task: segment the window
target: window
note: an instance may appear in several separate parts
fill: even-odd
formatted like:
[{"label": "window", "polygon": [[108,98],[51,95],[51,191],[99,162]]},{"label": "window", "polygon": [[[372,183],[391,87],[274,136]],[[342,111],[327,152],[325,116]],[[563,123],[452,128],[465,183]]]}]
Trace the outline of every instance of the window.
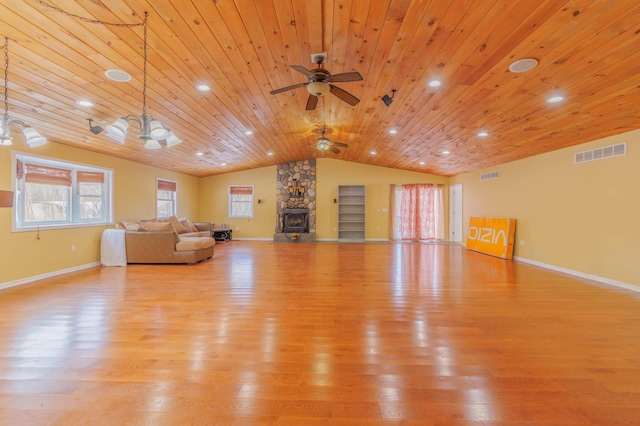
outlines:
[{"label": "window", "polygon": [[177,215],[177,182],[157,178],[157,207],[156,209],[158,218],[165,218]]},{"label": "window", "polygon": [[16,154],[14,163],[16,196],[15,224],[13,229],[28,229],[46,227],[62,227],[92,224],[101,225],[111,223],[113,214],[112,207],[112,171],[91,166],[20,154]]},{"label": "window", "polygon": [[254,198],[253,190],[253,186],[247,185],[239,186],[231,185],[229,188],[229,218],[253,218],[253,196]]}]

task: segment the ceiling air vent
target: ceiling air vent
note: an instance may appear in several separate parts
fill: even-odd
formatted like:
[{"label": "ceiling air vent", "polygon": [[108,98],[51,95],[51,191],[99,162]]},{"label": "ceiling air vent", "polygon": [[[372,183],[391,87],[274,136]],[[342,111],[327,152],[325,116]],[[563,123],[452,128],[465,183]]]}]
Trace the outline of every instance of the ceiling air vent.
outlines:
[{"label": "ceiling air vent", "polygon": [[574,159],[575,164],[591,161],[599,160],[612,157],[626,155],[626,142],[618,144],[581,152],[575,154]]},{"label": "ceiling air vent", "polygon": [[480,178],[481,181],[497,179],[499,178],[499,173],[498,171],[494,171],[492,172],[486,173],[481,175]]}]

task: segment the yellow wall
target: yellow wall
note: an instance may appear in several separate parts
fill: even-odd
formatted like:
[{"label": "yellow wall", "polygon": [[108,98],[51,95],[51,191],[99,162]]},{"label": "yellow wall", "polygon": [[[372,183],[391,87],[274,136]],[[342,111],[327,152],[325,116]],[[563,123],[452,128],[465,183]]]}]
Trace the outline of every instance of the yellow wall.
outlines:
[{"label": "yellow wall", "polygon": [[[200,204],[198,220],[213,222],[215,227],[220,227],[222,223],[233,230],[233,239],[241,239],[245,238],[273,240],[276,224],[276,165],[262,168],[213,176],[201,179],[199,196]],[[254,217],[249,219],[229,219],[228,214],[228,185],[254,185]],[[259,198],[261,203],[256,203]]]},{"label": "yellow wall", "polygon": [[[379,239],[389,240],[389,184],[421,183],[447,183],[448,178],[416,172],[410,172],[319,157],[316,164],[317,191],[316,196],[316,239],[334,240],[338,239],[337,226],[337,204],[333,204],[333,199],[338,197],[338,185],[366,185],[366,230],[365,237],[372,240]],[[223,223],[233,230],[233,238],[267,239],[272,240],[276,225],[276,166],[214,176],[201,179],[200,190],[200,220],[213,221],[216,227]],[[228,186],[238,184],[255,185],[255,198],[263,200],[261,204],[255,204],[255,214],[253,219],[228,219]],[[445,212],[446,206],[447,191],[445,191]]]},{"label": "yellow wall", "polygon": [[[413,172],[319,157],[317,161],[317,239],[329,239],[336,240],[338,236],[338,205],[333,203],[333,199],[338,197],[338,185],[365,185],[365,238],[371,240],[390,240],[389,218],[390,210],[390,184],[425,183],[448,184],[448,178],[424,173]],[[445,213],[447,210],[448,190],[445,190]],[[445,218],[445,229],[448,224]]]},{"label": "yellow wall", "polygon": [[[637,260],[637,242],[640,238],[640,227],[635,224],[640,212],[638,192],[640,185],[640,130],[452,178],[322,158],[317,160],[317,239],[337,240],[337,204],[333,203],[339,185],[366,185],[366,239],[389,239],[389,184],[422,183],[463,184],[463,223],[465,236],[470,216],[504,217],[517,218],[515,256],[544,264],[640,286],[640,264]],[[51,142],[43,147],[31,149],[19,142],[11,147],[0,147],[0,189],[11,189],[11,150],[114,169],[115,221],[155,217],[155,181],[157,177],[178,181],[178,216],[198,221],[213,221],[217,226],[224,222],[234,230],[234,238],[272,239],[276,223],[276,166],[271,166],[253,170],[214,176],[201,179]],[[39,241],[35,232],[11,232],[11,209],[0,209],[0,284],[99,262],[99,243],[104,226],[41,231]],[[233,184],[255,185],[255,196],[264,202],[255,204],[255,217],[251,219],[228,219],[227,187]],[[576,152],[615,144],[627,141],[628,155],[575,165],[572,156]],[[501,172],[498,180],[480,181],[480,174],[495,170]],[[445,212],[448,212],[448,191],[445,191]]]},{"label": "yellow wall", "polygon": [[[197,213],[199,186],[199,179],[197,178],[144,165],[51,142],[41,147],[31,149],[23,144],[20,137],[16,139],[11,147],[0,147],[0,189],[11,189],[11,151],[15,150],[26,154],[46,157],[107,168],[114,169],[114,217],[115,221],[128,220],[136,220],[155,217],[155,186],[157,177],[177,181],[179,194],[178,203],[178,215],[191,217]],[[4,208],[0,211],[0,284],[32,277],[49,274],[90,264],[100,261],[100,238],[105,226],[95,226],[67,229],[41,230],[38,240],[36,231],[22,232],[11,232],[11,216],[13,209]],[[70,250],[73,244],[75,251]]]},{"label": "yellow wall", "polygon": [[[640,131],[634,131],[569,148],[556,151],[488,169],[451,178],[450,184],[462,183],[464,236],[467,231],[470,216],[505,217],[517,219],[515,256],[552,266],[640,286],[640,267],[638,245],[640,238],[640,196]],[[627,155],[574,165],[574,153],[627,141]],[[480,174],[499,170],[500,179],[480,181]]]}]

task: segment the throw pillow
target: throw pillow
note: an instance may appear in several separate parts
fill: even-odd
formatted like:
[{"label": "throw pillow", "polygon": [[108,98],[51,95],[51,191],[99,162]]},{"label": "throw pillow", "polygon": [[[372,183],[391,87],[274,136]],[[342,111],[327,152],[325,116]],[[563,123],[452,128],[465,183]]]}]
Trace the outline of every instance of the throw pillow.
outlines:
[{"label": "throw pillow", "polygon": [[174,229],[171,223],[169,222],[154,222],[148,221],[150,222],[144,222],[144,224],[142,225],[140,230],[149,231],[174,231]]},{"label": "throw pillow", "polygon": [[139,231],[141,230],[141,226],[139,223],[127,221],[123,221],[122,224],[127,231]]},{"label": "throw pillow", "polygon": [[187,232],[187,228],[180,222],[176,216],[172,216],[166,219],[173,227],[173,228],[177,234],[181,234]]},{"label": "throw pillow", "polygon": [[199,229],[187,218],[182,218],[184,219],[180,219],[180,221],[187,230],[187,232],[199,232]]}]

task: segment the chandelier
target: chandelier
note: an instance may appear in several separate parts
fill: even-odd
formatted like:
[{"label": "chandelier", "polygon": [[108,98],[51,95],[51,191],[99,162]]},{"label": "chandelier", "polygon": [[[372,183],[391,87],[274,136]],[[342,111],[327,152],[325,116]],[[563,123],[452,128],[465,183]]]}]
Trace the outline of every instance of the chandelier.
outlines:
[{"label": "chandelier", "polygon": [[120,118],[111,125],[105,127],[107,135],[123,145],[129,125],[129,121],[133,121],[137,122],[140,128],[140,133],[137,137],[145,142],[145,148],[150,149],[158,149],[162,147],[160,141],[164,139],[167,148],[182,142],[171,130],[158,120],[147,114],[146,109],[147,68],[147,26],[148,12],[145,12],[145,16],[143,24],[144,31],[143,44],[144,63],[143,70],[143,104],[142,115],[138,116],[132,115],[127,115]]},{"label": "chandelier", "polygon": [[20,125],[23,130],[23,135],[26,142],[30,147],[36,147],[44,144],[48,141],[34,129],[23,121],[10,118],[8,112],[8,69],[9,65],[8,50],[8,37],[5,37],[4,53],[5,57],[4,82],[4,103],[5,109],[4,114],[0,120],[0,145],[11,145],[13,140],[12,139],[10,129],[10,125],[15,124]]}]

